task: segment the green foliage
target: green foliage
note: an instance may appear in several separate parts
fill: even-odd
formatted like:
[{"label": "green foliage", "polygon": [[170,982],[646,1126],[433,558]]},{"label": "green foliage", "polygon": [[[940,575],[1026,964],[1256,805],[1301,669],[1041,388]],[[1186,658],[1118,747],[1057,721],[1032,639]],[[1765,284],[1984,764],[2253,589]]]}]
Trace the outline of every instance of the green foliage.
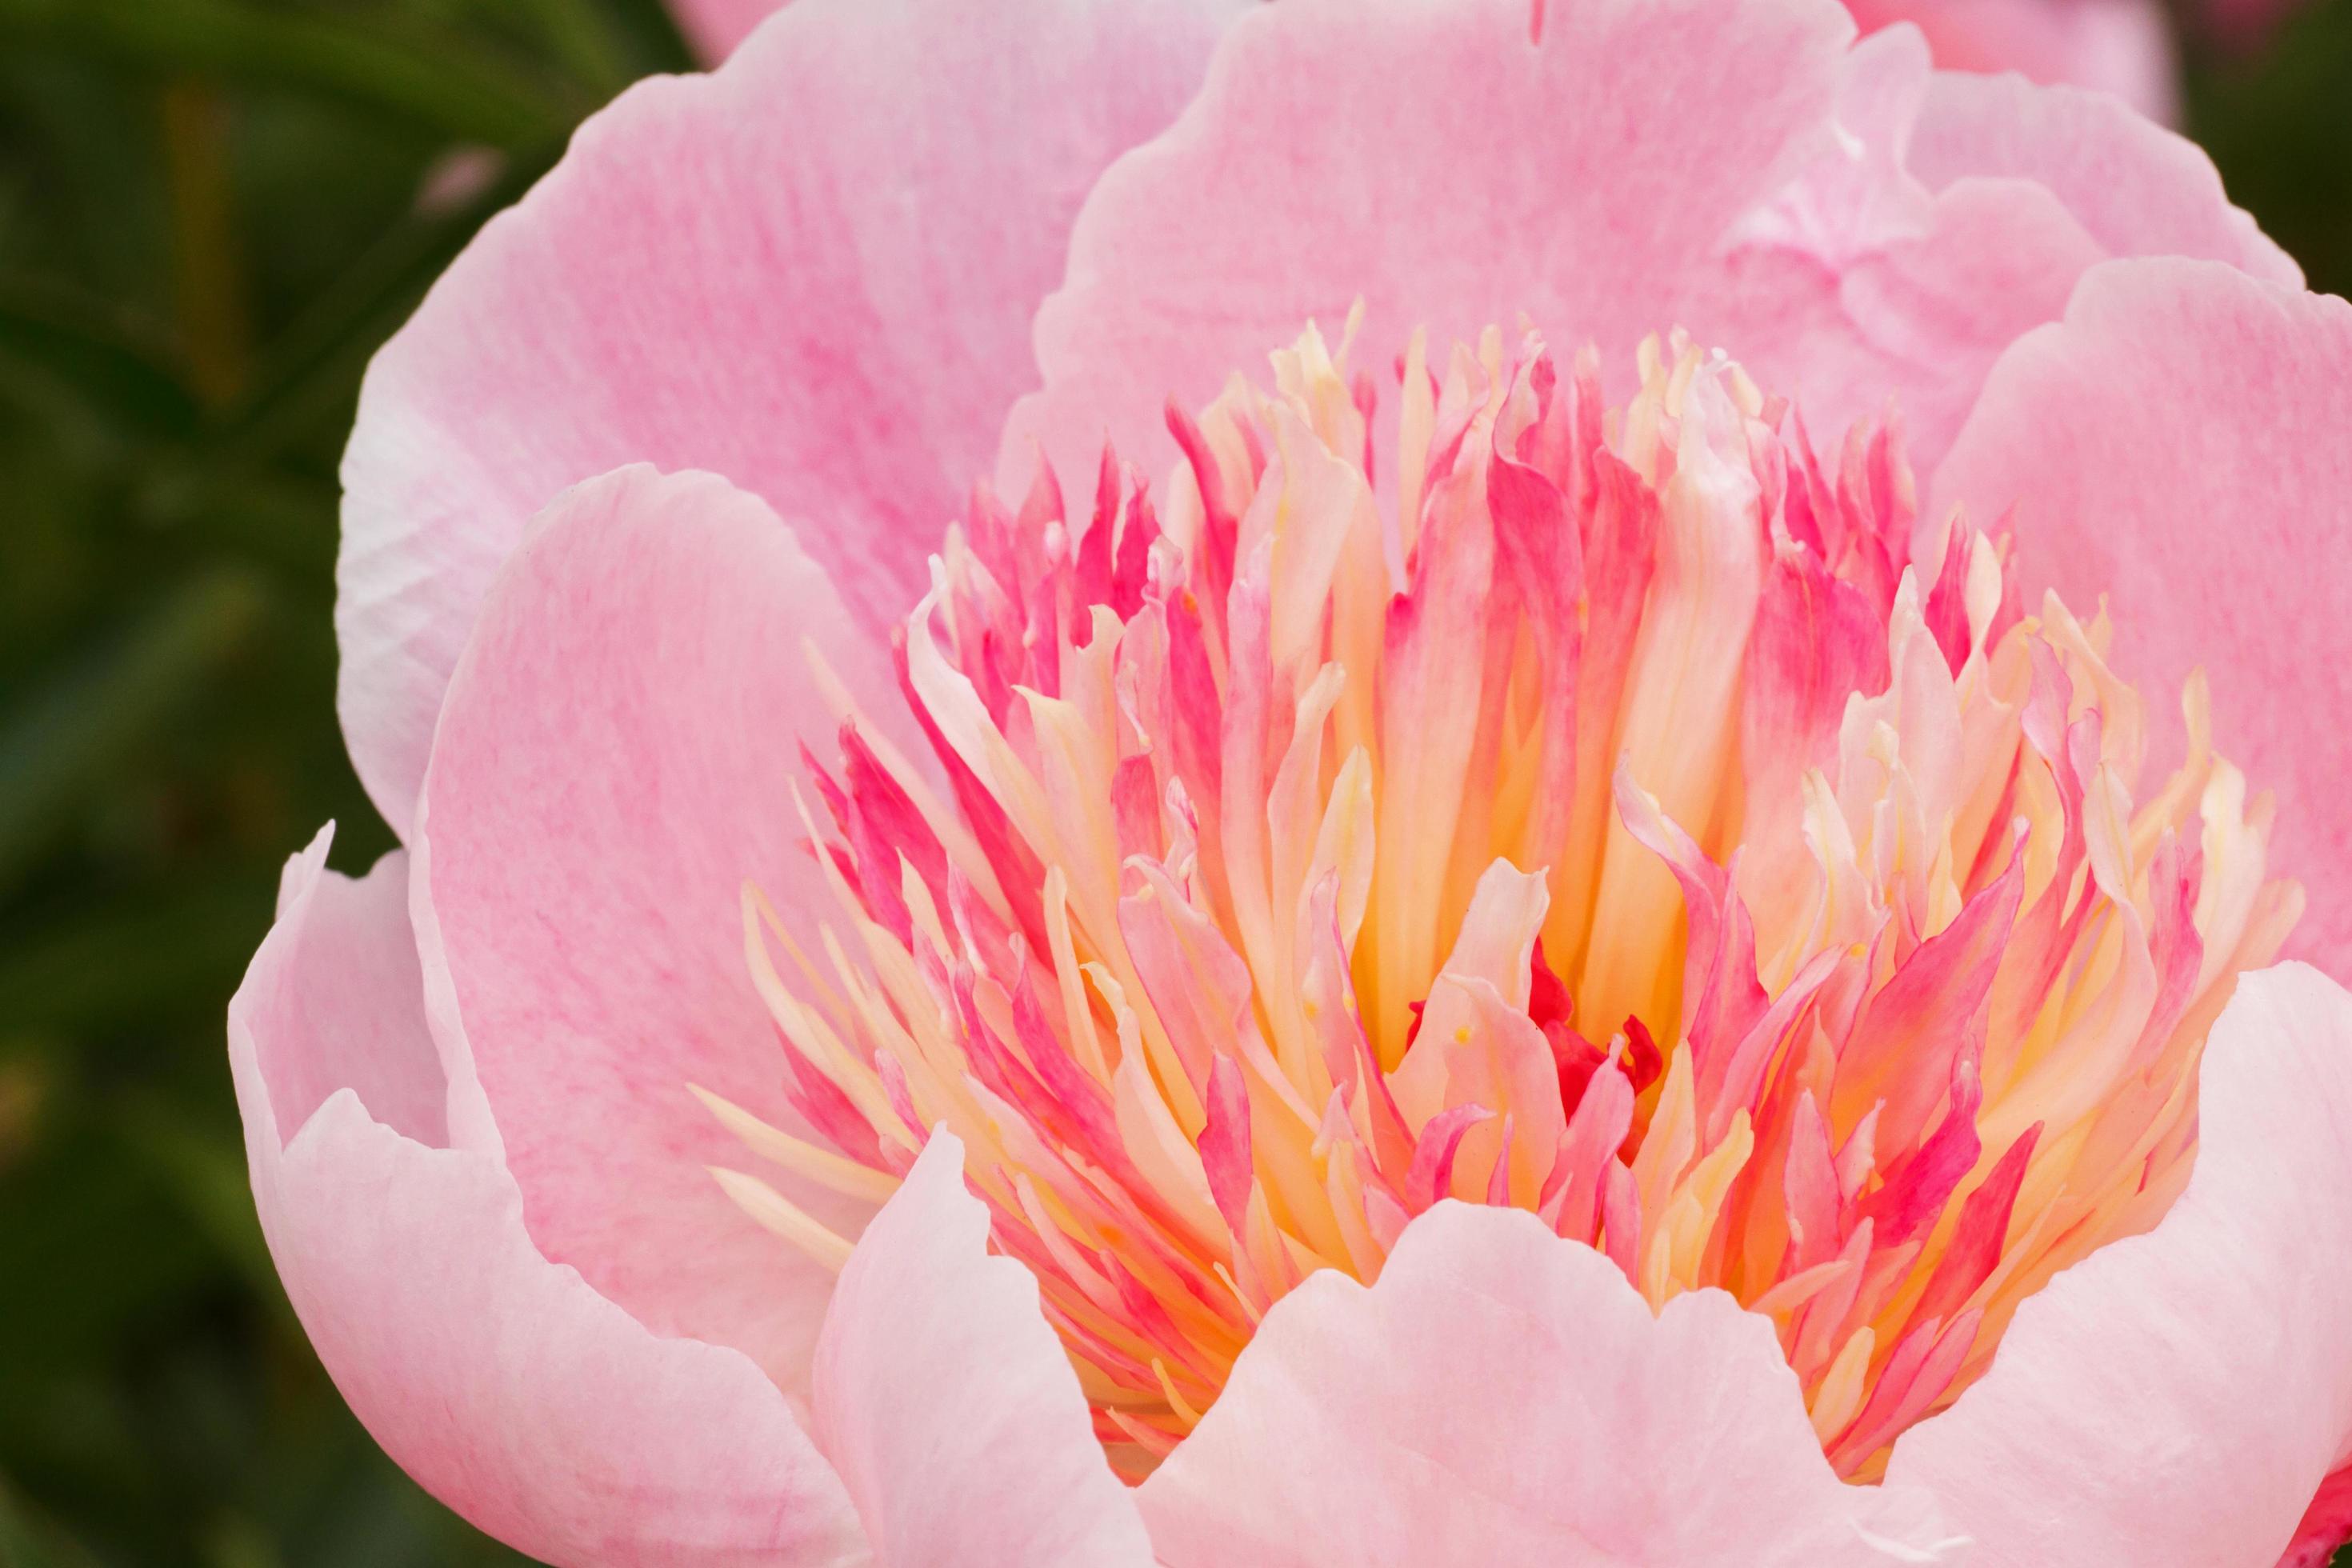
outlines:
[{"label": "green foliage", "polygon": [[2189,132],[2211,153],[2235,202],[2254,213],[2265,230],[2302,264],[2314,289],[2339,294],[2352,289],[2352,2],[2319,0],[2289,16],[2267,48],[2241,59],[2219,58],[2191,74],[2187,100]]},{"label": "green foliage", "polygon": [[[338,459],[366,360],[479,224],[551,163],[575,121],[635,76],[688,64],[656,0],[0,0],[0,1564],[7,1568],[364,1568],[519,1563],[425,1497],[373,1447],[323,1375],[281,1295],[255,1222],[225,1060],[223,1008],[270,915],[281,860],[333,817],[338,865],[356,871],[392,843],[350,773],[333,716],[332,584]],[[491,185],[451,206],[417,201],[429,174],[457,147],[495,150]]]},{"label": "green foliage", "polygon": [[[550,164],[576,120],[635,76],[688,63],[655,0],[0,0],[0,1564],[7,1568],[364,1568],[515,1562],[427,1500],[380,1454],[343,1407],[291,1319],[254,1223],[224,1058],[223,1008],[269,918],[278,864],[333,817],[339,866],[359,870],[392,843],[349,772],[332,715],[336,462],[365,361],[478,225]],[[2328,288],[2352,276],[2352,0],[2323,0],[2261,58],[2200,64],[2189,97],[2194,122],[2240,196]],[[493,150],[501,172],[456,205],[418,202],[430,174],[461,146]]]}]

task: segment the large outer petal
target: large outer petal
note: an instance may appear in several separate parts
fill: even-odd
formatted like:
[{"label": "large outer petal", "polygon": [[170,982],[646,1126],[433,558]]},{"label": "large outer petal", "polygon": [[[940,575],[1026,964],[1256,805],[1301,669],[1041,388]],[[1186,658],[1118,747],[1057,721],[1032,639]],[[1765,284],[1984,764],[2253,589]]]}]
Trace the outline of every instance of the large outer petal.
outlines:
[{"label": "large outer petal", "polygon": [[2110,1245],[2061,1275],[2019,1310],[1989,1373],[1949,1410],[1906,1433],[1895,1450],[1888,1477],[1935,1489],[1955,1528],[1976,1541],[1970,1563],[1990,1568],[2198,1568],[2275,1563],[2325,1475],[2352,1450],[2352,996],[2315,970],[2292,964],[2247,976],[2215,1027],[2200,1073],[2200,1146],[2189,1186],[2153,1232]]},{"label": "large outer petal", "polygon": [[2063,321],[2026,337],[2000,363],[1974,416],[1934,481],[1935,517],[1957,500],[1986,522],[2014,503],[2020,566],[2030,595],[2050,584],[2081,609],[2105,594],[2116,619],[2116,666],[2149,692],[2161,720],[2189,669],[2201,663],[2211,678],[2217,746],[2279,799],[2278,868],[2305,881],[2310,902],[2294,949],[2347,974],[2352,968],[2352,309],[2340,300],[2255,282],[2218,266],[2151,261],[2112,264],[2085,279]]},{"label": "large outer petal", "polygon": [[[2059,315],[2074,282],[2126,226],[2096,223],[2025,170],[1941,168],[1931,184],[1904,168],[1906,140],[1932,88],[1918,34],[1897,27],[1851,49],[1852,20],[1828,0],[1554,0],[1534,42],[1525,0],[1285,0],[1237,23],[1218,49],[1204,92],[1168,132],[1112,166],[1078,218],[1068,281],[1039,313],[1037,350],[1046,385],[1017,410],[1000,452],[1000,479],[1022,478],[1033,438],[1081,474],[1105,434],[1157,468],[1174,454],[1160,426],[1166,395],[1196,405],[1315,317],[1334,331],[1359,295],[1367,302],[1367,360],[1380,373],[1416,323],[1430,326],[1435,347],[1526,314],[1564,347],[1596,340],[1608,378],[1622,386],[1639,338],[1680,324],[1743,359],[1772,390],[1798,397],[1815,430],[1833,440],[1849,419],[1900,401],[1919,458],[1939,456],[1996,355],[2022,331]],[[2175,193],[2184,144],[2116,105],[2070,125],[2114,181]],[[2199,251],[2240,264],[2247,248],[2207,167],[2183,196],[2215,215]]]},{"label": "large outer petal", "polygon": [[1216,28],[1246,0],[799,0],[713,75],[642,82],[583,127],[560,167],[476,240],[371,367],[348,456],[337,624],[343,656],[340,704],[355,765],[386,819],[405,837],[437,710],[483,592],[530,516],[566,486],[629,462],[722,472],[786,516],[873,628],[896,622],[919,591],[921,561],[992,456],[1006,405],[1033,381],[1027,333],[1035,304],[1061,275],[1070,220],[1094,176],[1117,153],[1164,125],[1194,89]]},{"label": "large outer petal", "polygon": [[844,1270],[820,1342],[814,1368],[814,1421],[819,1441],[841,1473],[886,1568],[1150,1568],[1153,1555],[1130,1491],[1109,1469],[1071,1363],[1041,1312],[1036,1280],[1018,1261],[988,1253],[988,1210],[964,1188],[962,1145],[945,1131],[935,1132],[899,1191],[877,1213]]},{"label": "large outer petal", "polygon": [[582,485],[552,506],[494,584],[446,704],[417,821],[415,901],[431,1018],[452,1072],[452,1133],[460,1144],[499,1149],[520,1187],[533,1239],[652,1328],[743,1348],[797,1394],[831,1287],[829,1274],[750,1223],[708,1176],[705,1164],[743,1165],[749,1154],[688,1093],[694,1083],[784,1124],[782,1047],[746,966],[740,894],[747,879],[805,923],[821,898],[794,802],[801,742],[830,748],[833,725],[804,670],[803,637],[834,658],[860,638],[823,578],[765,504],[709,475],[665,477],[637,467]]},{"label": "large outer petal", "polygon": [[[861,1535],[845,1494],[770,1381],[740,1353],[656,1336],[532,1247],[512,1179],[486,1153],[433,1146],[441,1072],[423,1016],[421,980],[405,910],[407,867],[397,853],[357,882],[326,871],[326,836],[288,867],[278,921],[229,1008],[229,1049],[260,1219],[289,1298],[336,1384],[383,1447],[428,1489],[493,1534],[562,1568],[846,1563],[864,1560]],[[375,1101],[396,1106],[414,1137],[370,1114]]]},{"label": "large outer petal", "polygon": [[1864,31],[1907,20],[1924,30],[1940,68],[1961,72],[2018,72],[2041,84],[2066,84],[2109,92],[2152,118],[2169,121],[2177,111],[2179,93],[2168,20],[2156,0],[1846,0]]},{"label": "large outer petal", "polygon": [[1919,1495],[1845,1486],[1826,1465],[1769,1324],[1716,1290],[1684,1294],[1655,1316],[1613,1266],[1591,1248],[1555,1237],[1532,1215],[1447,1203],[1412,1223],[1370,1289],[1332,1271],[1317,1274],[1270,1310],[1213,1409],[1139,1492],[1156,1547],[1168,1568],[1485,1568],[1493,1563],[1832,1566],[1933,1561],[1937,1537]]}]

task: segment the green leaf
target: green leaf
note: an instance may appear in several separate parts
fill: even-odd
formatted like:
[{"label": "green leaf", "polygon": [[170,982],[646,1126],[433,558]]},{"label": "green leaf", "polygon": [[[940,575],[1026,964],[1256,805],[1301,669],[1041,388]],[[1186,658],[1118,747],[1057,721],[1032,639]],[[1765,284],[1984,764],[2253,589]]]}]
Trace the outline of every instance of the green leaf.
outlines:
[{"label": "green leaf", "polygon": [[20,279],[0,280],[0,401],[13,402],[53,426],[68,428],[84,438],[114,447],[186,437],[197,421],[194,403],[169,368],[170,355],[164,345],[143,339],[103,306],[61,285]]},{"label": "green leaf", "polygon": [[436,128],[455,140],[523,147],[562,134],[586,104],[563,100],[488,58],[418,40],[321,16],[269,9],[235,0],[0,0],[0,38],[95,51],[134,65],[178,73],[211,73],[232,81],[290,87],[370,107]]},{"label": "green leaf", "polygon": [[268,348],[248,396],[226,414],[224,427],[211,447],[215,466],[224,468],[266,460],[329,418],[347,417],[367,361],[405,318],[489,216],[513,204],[556,162],[562,143],[553,140],[509,154],[500,176],[459,208],[437,218],[415,217],[390,230]]},{"label": "green leaf", "polygon": [[126,1147],[149,1166],[194,1226],[220,1254],[233,1260],[257,1297],[281,1310],[291,1326],[292,1321],[256,1215],[244,1149],[236,1138],[208,1132],[156,1095],[143,1094],[130,1098],[115,1114]]},{"label": "green leaf", "polygon": [[222,982],[238,973],[270,920],[275,879],[260,869],[239,874],[187,879],[159,899],[112,897],[79,914],[53,920],[0,947],[0,1016],[11,1030],[91,1038],[184,1009],[190,997],[215,994],[225,1002]]},{"label": "green leaf", "polygon": [[615,17],[615,25],[632,39],[644,71],[678,72],[699,68],[700,63],[688,46],[670,9],[660,0],[613,0],[609,8]]},{"label": "green leaf", "polygon": [[196,577],[169,595],[131,626],[37,689],[26,701],[0,715],[0,892],[35,861],[90,787],[127,758],[154,729],[215,676],[257,621],[264,598],[251,576],[226,567]]},{"label": "green leaf", "polygon": [[528,15],[533,31],[548,45],[550,51],[577,80],[593,85],[605,94],[618,91],[637,74],[631,65],[629,43],[612,18],[595,7],[579,5],[572,0],[507,0],[509,5]]},{"label": "green leaf", "polygon": [[54,1523],[39,1518],[4,1477],[0,1477],[0,1563],[9,1568],[99,1568],[98,1559]]}]

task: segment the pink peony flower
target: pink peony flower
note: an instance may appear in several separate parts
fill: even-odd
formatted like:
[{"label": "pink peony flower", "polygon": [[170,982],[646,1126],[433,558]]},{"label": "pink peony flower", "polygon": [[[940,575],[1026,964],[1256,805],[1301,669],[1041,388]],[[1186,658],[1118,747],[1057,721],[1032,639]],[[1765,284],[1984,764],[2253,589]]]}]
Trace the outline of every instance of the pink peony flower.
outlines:
[{"label": "pink peony flower", "polygon": [[355,765],[405,846],[355,881],[301,854],[228,1023],[258,1211],[291,1300],[341,1389],[393,1457],[483,1528],[551,1563],[1221,1568],[1549,1563],[2315,1564],[2352,1520],[2352,999],[2319,970],[2352,961],[2351,308],[2310,295],[2192,148],[2105,97],[1932,69],[1912,28],[1866,38],[1831,0],[799,0],[712,76],[641,85],[585,128],[562,166],[464,256],[371,371],[345,470],[341,709]]},{"label": "pink peony flower", "polygon": [[[2112,91],[2155,118],[2171,121],[2178,114],[2177,65],[2167,16],[2158,0],[1846,0],[1864,33],[1907,20],[1924,31],[1939,67],[1986,73],[2016,70],[2036,82],[2069,84]],[[677,0],[680,25],[705,59],[722,61],[782,0]],[[2287,0],[2213,0],[2208,10],[2234,36],[2249,37],[2263,30]]]}]

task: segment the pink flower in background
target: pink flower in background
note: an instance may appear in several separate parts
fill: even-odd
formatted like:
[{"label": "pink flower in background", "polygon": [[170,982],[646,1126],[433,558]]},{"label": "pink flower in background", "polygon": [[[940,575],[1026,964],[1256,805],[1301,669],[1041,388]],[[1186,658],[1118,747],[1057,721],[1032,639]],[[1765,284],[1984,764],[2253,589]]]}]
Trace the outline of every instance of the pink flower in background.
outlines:
[{"label": "pink flower in background", "polygon": [[[2037,82],[2081,86],[2111,91],[2157,119],[2170,121],[2177,112],[2176,61],[2166,16],[2159,0],[1846,0],[1865,34],[1906,20],[1923,29],[1937,64],[1945,68],[1982,72],[2018,71]],[[689,38],[709,60],[721,60],[778,5],[778,0],[677,0],[677,14]],[[2215,0],[2212,12],[2242,37],[2263,29],[2283,6],[2282,0]]]},{"label": "pink flower in background", "polygon": [[708,60],[722,61],[759,24],[788,0],[678,0],[672,9],[689,43]]},{"label": "pink flower in background", "polygon": [[345,468],[341,707],[355,766],[404,846],[356,881],[299,855],[229,1023],[259,1214],[290,1298],[340,1388],[393,1457],[483,1528],[554,1563],[1304,1565],[2317,1563],[2347,1526],[2352,1371],[2352,999],[2321,973],[2352,961],[2350,310],[2308,293],[2193,149],[2111,99],[1931,68],[1916,30],[1856,31],[1830,0],[796,1],[712,76],[644,83],[584,128],[559,170],[479,237],[372,368]]},{"label": "pink flower in background", "polygon": [[2305,0],[2208,0],[2197,12],[2206,30],[2223,45],[2241,50],[2257,48],[2269,42],[2273,32],[2289,16],[2303,8]]},{"label": "pink flower in background", "polygon": [[1937,64],[1943,68],[1980,72],[2018,71],[2035,82],[2078,86],[2113,92],[2147,114],[2169,122],[2178,113],[2177,60],[2168,16],[2158,0],[1848,0],[1849,7],[1864,33],[1906,20],[1924,31]]}]

